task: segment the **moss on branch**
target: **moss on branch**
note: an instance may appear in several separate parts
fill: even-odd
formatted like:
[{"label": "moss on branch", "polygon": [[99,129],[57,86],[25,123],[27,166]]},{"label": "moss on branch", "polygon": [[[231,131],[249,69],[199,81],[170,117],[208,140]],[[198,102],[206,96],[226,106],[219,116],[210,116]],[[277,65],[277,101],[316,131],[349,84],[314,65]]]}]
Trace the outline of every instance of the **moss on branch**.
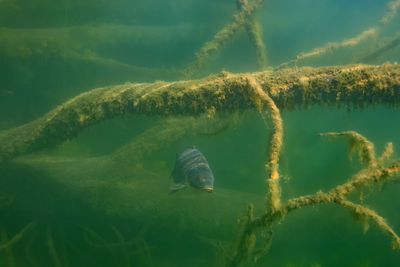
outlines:
[{"label": "moss on branch", "polygon": [[259,29],[255,30],[257,26],[253,20],[253,15],[256,10],[262,5],[263,0],[254,0],[249,3],[239,2],[240,12],[233,16],[233,21],[217,32],[210,41],[206,42],[195,55],[195,59],[187,68],[184,72],[186,77],[191,77],[204,63],[210,56],[212,52],[216,52],[235,35],[243,26],[250,30],[249,34],[251,39],[255,45],[257,49],[260,47],[260,43],[255,43],[261,41],[261,35]]},{"label": "moss on branch", "polygon": [[74,137],[83,129],[89,126],[111,118],[119,116],[139,114],[152,115],[196,115],[204,113],[229,112],[256,108],[253,100],[254,90],[248,82],[248,77],[253,77],[260,85],[263,91],[267,93],[280,109],[291,108],[298,106],[319,104],[338,105],[344,104],[353,107],[363,107],[369,104],[385,104],[395,106],[400,102],[400,66],[396,64],[386,64],[381,66],[359,65],[313,68],[287,69],[279,71],[267,71],[248,74],[232,74],[223,72],[203,79],[171,82],[158,81],[153,83],[128,83],[120,85],[94,89],[79,95],[62,104],[38,119],[21,126],[0,132],[0,162],[7,160],[19,155],[51,146]]},{"label": "moss on branch", "polygon": [[[354,203],[346,199],[346,195],[357,189],[361,189],[367,185],[373,185],[382,183],[397,176],[400,170],[400,161],[393,161],[389,167],[384,167],[377,163],[373,143],[357,132],[347,131],[349,132],[333,133],[324,134],[333,136],[342,135],[346,136],[352,140],[356,140],[359,144],[361,150],[364,150],[374,157],[369,157],[365,168],[350,178],[343,184],[337,186],[326,193],[319,191],[314,194],[291,198],[285,203],[271,209],[267,209],[262,215],[255,217],[253,213],[253,207],[249,206],[247,218],[238,237],[238,241],[233,248],[231,254],[226,257],[227,266],[240,266],[250,258],[257,258],[266,253],[271,243],[273,226],[284,219],[287,214],[295,210],[308,206],[321,204],[334,203],[339,205],[351,211],[355,217],[365,223],[369,219],[375,222],[380,229],[392,237],[392,249],[400,249],[400,238],[396,233],[377,212],[360,204]],[[261,248],[255,248],[257,233],[264,231],[270,232],[266,237]],[[389,157],[390,145],[387,145],[381,157]],[[248,242],[252,239],[252,243]]]}]

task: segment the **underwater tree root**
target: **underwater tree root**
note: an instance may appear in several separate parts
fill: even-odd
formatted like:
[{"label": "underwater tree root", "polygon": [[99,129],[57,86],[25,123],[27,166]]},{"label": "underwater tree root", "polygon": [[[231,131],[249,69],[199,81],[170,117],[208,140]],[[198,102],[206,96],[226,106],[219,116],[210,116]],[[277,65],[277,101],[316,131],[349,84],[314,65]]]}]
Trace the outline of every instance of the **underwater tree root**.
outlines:
[{"label": "underwater tree root", "polygon": [[[253,205],[249,206],[245,221],[236,242],[233,246],[231,253],[226,256],[226,266],[238,266],[250,259],[256,259],[267,252],[271,243],[272,235],[272,229],[275,224],[282,221],[288,213],[306,206],[321,204],[332,203],[338,204],[347,209],[353,214],[355,218],[366,226],[369,220],[374,221],[380,229],[392,237],[392,249],[400,249],[400,238],[396,233],[377,212],[360,204],[354,203],[346,199],[346,195],[356,190],[362,190],[364,186],[369,186],[383,183],[398,176],[400,169],[400,160],[393,161],[387,168],[383,166],[381,159],[390,157],[392,152],[391,143],[387,144],[381,156],[376,159],[373,143],[363,136],[358,133],[351,131],[346,132],[321,134],[327,136],[346,136],[351,140],[350,145],[356,144],[356,148],[359,152],[360,159],[366,167],[351,177],[343,184],[337,186],[326,193],[319,191],[312,195],[301,196],[290,199],[281,205],[279,209],[272,210],[268,210],[259,217],[254,217],[253,212]],[[264,239],[263,245],[259,248],[255,248],[256,240],[256,234],[262,231],[267,231],[268,235]]]},{"label": "underwater tree root", "polygon": [[269,95],[279,109],[289,109],[298,106],[303,106],[319,104],[336,105],[346,105],[350,107],[363,107],[373,104],[383,104],[395,106],[400,102],[400,66],[396,64],[386,64],[378,66],[362,65],[339,66],[316,68],[310,68],[286,69],[278,71],[266,71],[249,74],[233,74],[224,72],[199,80],[168,82],[159,81],[152,83],[128,83],[120,85],[94,89],[79,95],[60,105],[40,118],[21,126],[0,132],[0,163],[20,155],[36,151],[46,147],[50,147],[74,137],[81,131],[87,127],[118,116],[139,114],[152,115],[197,115],[206,113],[212,116],[217,113],[238,111],[257,108],[254,102],[254,88],[248,83],[248,77],[252,77],[260,86],[262,90]]}]

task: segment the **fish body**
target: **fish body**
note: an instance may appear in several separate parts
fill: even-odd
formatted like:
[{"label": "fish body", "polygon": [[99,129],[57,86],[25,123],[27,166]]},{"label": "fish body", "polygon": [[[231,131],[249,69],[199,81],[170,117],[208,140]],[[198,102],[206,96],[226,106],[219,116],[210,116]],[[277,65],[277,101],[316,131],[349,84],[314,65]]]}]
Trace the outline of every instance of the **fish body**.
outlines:
[{"label": "fish body", "polygon": [[181,154],[177,156],[174,168],[171,175],[175,183],[175,184],[171,189],[171,194],[179,190],[187,185],[189,185],[198,189],[204,190],[209,192],[213,192],[214,176],[206,158],[200,151],[193,146],[193,147],[185,149]]}]

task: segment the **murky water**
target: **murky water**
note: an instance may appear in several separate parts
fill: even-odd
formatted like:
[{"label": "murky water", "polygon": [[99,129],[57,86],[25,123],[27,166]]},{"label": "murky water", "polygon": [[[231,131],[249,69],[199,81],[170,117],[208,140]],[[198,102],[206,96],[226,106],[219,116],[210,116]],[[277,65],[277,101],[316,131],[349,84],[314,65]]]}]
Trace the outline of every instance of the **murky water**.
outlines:
[{"label": "murky water", "polygon": [[[0,266],[220,266],[238,232],[248,204],[254,203],[256,216],[265,210],[266,176],[264,167],[271,128],[254,110],[229,114],[218,114],[212,119],[202,116],[194,118],[186,117],[128,116],[105,121],[85,129],[76,136],[62,143],[0,163]],[[156,80],[180,80],[184,78],[182,71],[194,60],[194,54],[220,29],[230,23],[238,9],[235,0],[211,1],[190,0],[162,1],[100,1],[40,0],[34,1],[0,0],[0,131],[6,130],[34,120],[76,95],[94,88],[131,82],[152,82]],[[376,25],[380,31],[354,46],[336,48],[323,55],[298,61],[298,66],[316,66],[358,63],[380,64],[400,60],[400,46],[391,39],[399,30],[399,17],[394,13],[390,22],[383,24],[379,22],[390,10],[387,1],[274,0],[264,2],[255,15],[261,26],[268,59],[266,67],[277,66],[328,42],[340,42]],[[394,158],[400,155],[400,111],[392,107],[377,106],[349,111],[346,107],[311,106],[281,111],[284,128],[284,143],[280,161],[280,169],[283,201],[293,197],[326,191],[344,182],[361,168],[357,155],[349,156],[347,143],[339,138],[333,140],[317,135],[323,132],[353,130],[362,134],[374,143],[378,155],[382,152],[386,142],[394,142]],[[391,249],[391,239],[370,220],[368,230],[344,208],[334,204],[304,208],[289,214],[281,223],[276,225],[270,251],[255,263],[249,261],[245,266],[399,266],[400,251]],[[215,177],[214,192],[210,194],[189,187],[172,195],[168,193],[173,182],[170,176],[177,154],[194,144],[207,158]],[[252,72],[258,70],[255,49],[243,27],[193,74],[197,78],[225,70],[231,72]],[[362,202],[354,192],[349,199],[375,210],[396,232],[400,232],[399,197],[400,183],[393,181],[364,189]],[[386,51],[369,56],[383,39],[394,42]]]}]

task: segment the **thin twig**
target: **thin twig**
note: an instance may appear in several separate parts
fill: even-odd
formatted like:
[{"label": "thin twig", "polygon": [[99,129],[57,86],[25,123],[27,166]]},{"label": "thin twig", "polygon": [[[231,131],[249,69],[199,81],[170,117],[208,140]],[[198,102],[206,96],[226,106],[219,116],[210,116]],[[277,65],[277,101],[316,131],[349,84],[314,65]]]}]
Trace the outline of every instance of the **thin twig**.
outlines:
[{"label": "thin twig", "polygon": [[33,221],[27,225],[18,233],[11,238],[12,239],[2,244],[0,244],[0,250],[9,248],[23,238],[26,233],[36,226],[37,222],[38,221]]}]

